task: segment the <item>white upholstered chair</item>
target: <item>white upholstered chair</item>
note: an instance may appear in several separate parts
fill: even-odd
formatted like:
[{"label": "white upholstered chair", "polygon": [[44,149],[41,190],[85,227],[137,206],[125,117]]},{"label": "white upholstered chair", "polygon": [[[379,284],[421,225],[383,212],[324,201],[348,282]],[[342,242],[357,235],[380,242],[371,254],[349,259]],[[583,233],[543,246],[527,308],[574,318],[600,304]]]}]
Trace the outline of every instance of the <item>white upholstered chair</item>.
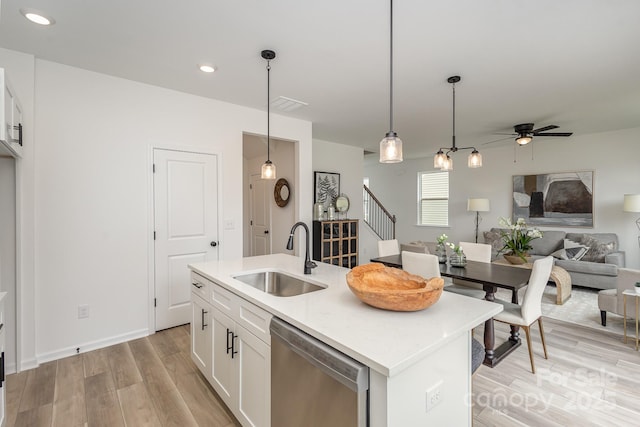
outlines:
[{"label": "white upholstered chair", "polygon": [[380,257],[400,254],[400,249],[399,245],[398,240],[394,239],[392,240],[382,240],[378,241],[378,256]]},{"label": "white upholstered chair", "polygon": [[[484,262],[488,263],[491,262],[491,245],[467,242],[460,242],[459,244],[468,261]],[[453,279],[453,284],[444,288],[448,291],[480,299],[485,297],[486,293],[480,284],[460,279]]]},{"label": "white upholstered chair", "polygon": [[407,272],[427,278],[440,277],[440,272],[438,258],[437,256],[429,254],[406,251],[402,251],[401,255],[402,257],[402,269]]},{"label": "white upholstered chair", "polygon": [[[618,268],[618,274],[616,278],[616,288],[612,289],[607,289],[599,291],[598,298],[598,304],[601,314],[601,324],[606,327],[606,313],[609,312],[623,316],[625,311],[624,306],[624,301],[623,292],[626,290],[633,290],[635,282],[640,282],[640,270],[627,268]],[[633,318],[635,315],[635,302],[634,298],[627,298],[627,304],[626,313],[628,317]]]},{"label": "white upholstered chair", "polygon": [[532,349],[530,333],[530,326],[537,321],[539,326],[541,339],[543,347],[545,360],[548,358],[544,336],[544,333],[541,316],[542,316],[541,302],[544,290],[547,284],[553,265],[553,257],[549,256],[534,262],[529,282],[521,305],[496,299],[495,302],[503,305],[505,309],[501,312],[494,316],[494,320],[512,325],[519,326],[525,331],[529,354],[532,372],[535,373],[535,368]]}]

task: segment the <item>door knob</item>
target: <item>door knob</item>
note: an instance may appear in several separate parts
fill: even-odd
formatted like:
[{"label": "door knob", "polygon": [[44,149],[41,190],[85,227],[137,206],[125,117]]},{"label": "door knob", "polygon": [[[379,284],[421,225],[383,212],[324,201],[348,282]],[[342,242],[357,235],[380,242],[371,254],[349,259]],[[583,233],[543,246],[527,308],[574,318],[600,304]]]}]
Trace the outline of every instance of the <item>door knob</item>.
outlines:
[{"label": "door knob", "polygon": [[269,232],[270,231],[266,230],[265,229],[264,234],[269,234]]},{"label": "door knob", "polygon": [[213,241],[209,244],[213,247],[215,247],[219,244],[215,241]]}]

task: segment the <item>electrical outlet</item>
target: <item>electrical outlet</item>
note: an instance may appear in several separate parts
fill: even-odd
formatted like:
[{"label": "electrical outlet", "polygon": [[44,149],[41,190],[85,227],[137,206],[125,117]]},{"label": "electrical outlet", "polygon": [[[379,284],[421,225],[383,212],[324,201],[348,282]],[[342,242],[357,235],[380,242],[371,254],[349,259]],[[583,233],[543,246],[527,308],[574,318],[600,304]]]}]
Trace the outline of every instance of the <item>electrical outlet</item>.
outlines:
[{"label": "electrical outlet", "polygon": [[79,305],[78,308],[78,319],[88,318],[89,316],[89,305]]},{"label": "electrical outlet", "polygon": [[427,390],[426,395],[426,411],[428,412],[440,403],[442,399],[442,392],[441,390],[443,382],[442,380],[437,383]]}]

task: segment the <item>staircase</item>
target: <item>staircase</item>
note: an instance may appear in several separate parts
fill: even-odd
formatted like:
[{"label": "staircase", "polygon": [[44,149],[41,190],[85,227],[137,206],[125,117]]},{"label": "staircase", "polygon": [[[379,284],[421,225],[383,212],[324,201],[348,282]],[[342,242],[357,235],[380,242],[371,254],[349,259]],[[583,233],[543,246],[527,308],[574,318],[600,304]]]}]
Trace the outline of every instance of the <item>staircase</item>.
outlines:
[{"label": "staircase", "polygon": [[364,221],[381,240],[390,240],[395,239],[396,233],[395,227],[396,221],[396,216],[391,214],[374,195],[368,187],[364,184],[363,189],[363,211]]}]

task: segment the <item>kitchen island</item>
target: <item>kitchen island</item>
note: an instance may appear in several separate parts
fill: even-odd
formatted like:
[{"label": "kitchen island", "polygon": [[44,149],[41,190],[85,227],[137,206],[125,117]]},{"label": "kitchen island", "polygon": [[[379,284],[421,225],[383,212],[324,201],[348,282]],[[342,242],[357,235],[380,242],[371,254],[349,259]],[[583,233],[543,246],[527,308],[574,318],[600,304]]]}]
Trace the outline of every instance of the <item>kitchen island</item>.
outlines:
[{"label": "kitchen island", "polygon": [[[302,275],[304,259],[283,253],[235,260],[200,263],[189,265],[193,272],[211,281],[217,286],[266,312],[283,320],[369,367],[369,426],[471,425],[471,329],[503,310],[500,305],[451,293],[444,292],[437,303],[425,310],[414,312],[395,312],[382,310],[365,305],[353,295],[346,284],[347,269],[322,263],[309,275]],[[279,297],[260,291],[233,278],[239,274],[266,270],[278,270],[323,285],[326,289],[291,297]],[[427,411],[427,391],[438,394],[438,402]]]}]

